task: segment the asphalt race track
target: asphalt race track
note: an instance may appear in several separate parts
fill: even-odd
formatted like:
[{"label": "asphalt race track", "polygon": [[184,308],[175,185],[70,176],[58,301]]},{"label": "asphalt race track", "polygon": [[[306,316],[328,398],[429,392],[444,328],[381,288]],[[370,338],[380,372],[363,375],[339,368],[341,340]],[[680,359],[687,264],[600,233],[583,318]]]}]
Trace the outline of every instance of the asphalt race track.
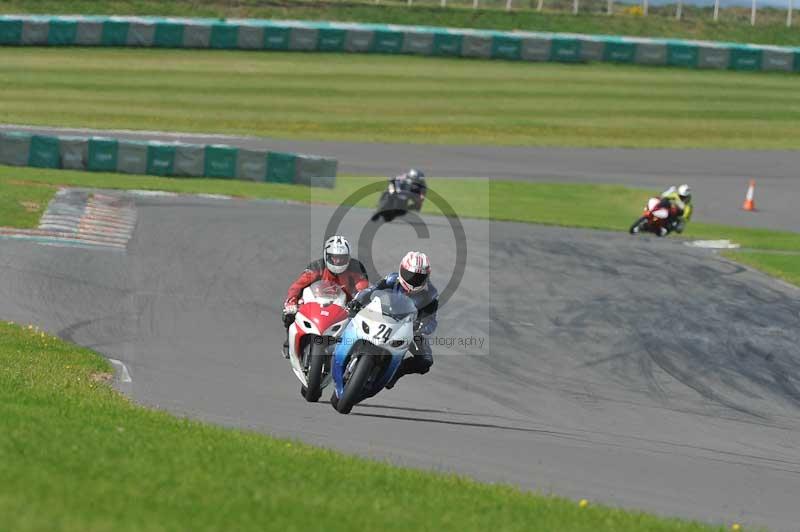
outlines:
[{"label": "asphalt race track", "polygon": [[[670,241],[612,233],[464,220],[468,254],[462,283],[441,311],[439,337],[476,339],[474,345],[437,346],[435,366],[427,376],[410,376],[343,417],[326,402],[310,405],[300,399],[299,384],[278,352],[284,335],[278,309],[291,278],[319,251],[320,233],[333,212],[330,208],[262,201],[135,197],[138,223],[127,252],[51,247],[28,242],[0,241],[0,319],[30,322],[127,364],[133,382],[120,385],[139,402],[227,425],[245,427],[412,466],[460,473],[562,495],[708,521],[753,523],[779,531],[796,530],[800,515],[800,300],[800,291],[707,252]],[[456,248],[447,219],[432,217],[409,225],[399,221],[376,229],[373,253],[378,271],[388,271],[408,248],[431,251],[440,289],[456,266]],[[370,212],[354,209],[343,219],[341,231],[357,239]],[[414,230],[425,225],[430,238],[419,240]]]},{"label": "asphalt race track", "polygon": [[[795,203],[800,194],[800,151],[671,150],[667,149],[615,149],[424,145],[285,140],[196,134],[137,132],[112,132],[120,138],[151,139],[197,143],[219,143],[251,148],[267,148],[278,151],[298,152],[334,157],[339,160],[339,172],[344,175],[394,175],[411,166],[422,168],[429,176],[520,179],[550,182],[580,182],[613,183],[658,190],[683,182],[690,183],[695,190],[696,220],[732,225],[800,231],[800,212]],[[742,214],[741,207],[750,178],[757,179],[756,202],[759,212]],[[32,127],[31,131],[55,134],[86,134],[109,135],[110,131]],[[20,129],[20,126],[0,125],[0,129]]]}]

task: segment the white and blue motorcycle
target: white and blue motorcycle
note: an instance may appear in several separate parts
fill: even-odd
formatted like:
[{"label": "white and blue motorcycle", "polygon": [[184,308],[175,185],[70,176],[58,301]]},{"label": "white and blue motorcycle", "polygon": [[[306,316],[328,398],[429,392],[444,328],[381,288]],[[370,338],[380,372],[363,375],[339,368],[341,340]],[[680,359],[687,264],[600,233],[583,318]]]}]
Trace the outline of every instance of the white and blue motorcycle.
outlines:
[{"label": "white and blue motorcycle", "polygon": [[414,340],[414,325],[417,315],[417,308],[409,297],[398,291],[388,289],[372,292],[370,302],[353,317],[340,338],[333,355],[332,375],[335,386],[330,404],[340,413],[348,415],[355,404],[377,394],[393,377]]}]

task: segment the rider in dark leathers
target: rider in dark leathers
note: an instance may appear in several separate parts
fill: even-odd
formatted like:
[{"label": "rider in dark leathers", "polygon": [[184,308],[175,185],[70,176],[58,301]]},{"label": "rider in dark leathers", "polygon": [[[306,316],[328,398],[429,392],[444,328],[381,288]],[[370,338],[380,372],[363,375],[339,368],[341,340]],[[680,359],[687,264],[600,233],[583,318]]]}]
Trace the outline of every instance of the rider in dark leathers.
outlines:
[{"label": "rider in dark leathers", "polygon": [[427,186],[424,173],[415,169],[411,169],[407,172],[399,175],[389,180],[390,188],[392,185],[397,192],[401,191],[408,192],[414,201],[414,209],[420,212],[427,192]]}]

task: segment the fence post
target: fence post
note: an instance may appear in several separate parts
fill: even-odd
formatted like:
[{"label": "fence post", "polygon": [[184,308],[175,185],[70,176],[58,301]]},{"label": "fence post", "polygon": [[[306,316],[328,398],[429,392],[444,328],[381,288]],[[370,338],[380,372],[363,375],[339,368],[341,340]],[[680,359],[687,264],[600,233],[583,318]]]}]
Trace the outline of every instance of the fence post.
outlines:
[{"label": "fence post", "polygon": [[720,0],[715,0],[713,16],[713,20],[716,21],[718,20],[719,10]]},{"label": "fence post", "polygon": [[407,5],[410,6],[412,5],[413,0],[407,0]]},{"label": "fence post", "polygon": [[792,26],[793,4],[793,0],[788,0],[787,20],[786,23],[787,27],[791,27]]},{"label": "fence post", "polygon": [[649,7],[648,0],[643,0],[643,16],[648,16]]},{"label": "fence post", "polygon": [[608,0],[607,3],[607,14],[609,15],[613,15],[613,0]]},{"label": "fence post", "polygon": [[512,7],[512,0],[507,0],[506,5],[506,9],[507,11],[511,11]]},{"label": "fence post", "polygon": [[441,0],[440,6],[442,7],[446,7],[447,1],[448,0]]},{"label": "fence post", "polygon": [[755,25],[756,17],[756,0],[752,0],[751,15],[751,25],[753,26]]},{"label": "fence post", "polygon": [[473,9],[478,9],[479,5],[479,0],[473,0]]},{"label": "fence post", "polygon": [[676,18],[677,20],[681,20],[682,16],[682,0],[678,0],[676,12]]},{"label": "fence post", "polygon": [[574,0],[573,3],[573,14],[576,15],[578,14],[579,10],[579,0]]},{"label": "fence post", "polygon": [[539,11],[541,12],[543,8],[543,4],[544,0],[538,0],[537,11]]}]

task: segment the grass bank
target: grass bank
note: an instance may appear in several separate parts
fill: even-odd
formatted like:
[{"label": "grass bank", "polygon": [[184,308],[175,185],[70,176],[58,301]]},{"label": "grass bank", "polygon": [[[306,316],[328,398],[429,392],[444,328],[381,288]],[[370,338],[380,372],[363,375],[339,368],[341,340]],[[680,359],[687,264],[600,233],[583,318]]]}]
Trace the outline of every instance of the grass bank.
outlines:
[{"label": "grass bank", "polygon": [[224,133],[282,138],[482,145],[777,149],[795,149],[800,132],[800,98],[795,75],[692,70],[603,64],[577,65],[394,56],[230,51],[109,49],[3,48],[0,66],[0,122],[56,126]]},{"label": "grass bank", "polygon": [[0,179],[0,226],[28,228],[36,227],[47,204],[55,192],[56,188],[47,184],[36,183],[25,184],[12,178]]},{"label": "grass bank", "polygon": [[785,11],[759,7],[758,26],[750,27],[748,10],[722,8],[719,22],[713,22],[710,8],[683,7],[683,21],[674,20],[674,6],[650,6],[652,16],[646,17],[628,15],[623,12],[627,6],[618,5],[613,18],[605,14],[606,4],[605,0],[585,0],[581,2],[582,13],[578,16],[571,15],[572,3],[564,0],[546,0],[544,13],[532,10],[534,4],[528,1],[514,0],[514,12],[504,12],[505,1],[499,0],[480,0],[480,5],[490,9],[473,10],[471,0],[448,0],[449,8],[438,8],[438,0],[416,0],[410,9],[403,1],[382,1],[380,5],[370,5],[370,1],[290,1],[278,3],[265,0],[121,0],[0,0],[0,13],[141,15],[324,20],[479,28],[506,30],[522,29],[526,30],[680,38],[794,45],[800,44],[800,30],[785,27]]},{"label": "grass bank", "polygon": [[728,257],[763,271],[800,287],[800,252],[774,252],[774,253],[750,251],[738,251],[736,252],[725,252],[724,255]]},{"label": "grass bank", "polygon": [[[108,363],[98,355],[46,335],[38,330],[0,322],[0,489],[0,510],[4,528],[18,532],[60,529],[65,531],[232,530],[291,530],[324,528],[333,531],[370,530],[528,530],[534,528],[567,532],[723,531],[719,528],[590,505],[585,509],[566,499],[533,495],[509,487],[480,484],[463,478],[416,471],[350,457],[294,442],[197,423],[133,405],[106,385],[112,374]],[[314,464],[313,469],[297,464]]]},{"label": "grass bank", "polygon": [[[430,187],[445,198],[459,216],[618,231],[626,231],[640,213],[642,206],[654,192],[615,185],[600,185],[498,181],[471,179],[430,179]],[[336,189],[312,189],[298,186],[209,179],[183,179],[10,167],[0,166],[0,206],[6,206],[0,213],[0,226],[34,227],[43,207],[55,191],[55,185],[101,188],[161,190],[182,193],[202,193],[225,194],[243,197],[319,203],[340,204],[362,188],[384,178],[338,177]],[[800,285],[800,233],[762,229],[740,228],[721,225],[692,222],[683,237],[695,239],[727,239],[738,243],[744,248],[768,253],[736,252],[729,256]],[[373,193],[362,198],[356,205],[371,208],[377,204],[378,193]],[[594,209],[598,203],[607,207],[603,217],[587,217],[585,213]],[[442,214],[432,202],[426,202],[425,213]]]}]

